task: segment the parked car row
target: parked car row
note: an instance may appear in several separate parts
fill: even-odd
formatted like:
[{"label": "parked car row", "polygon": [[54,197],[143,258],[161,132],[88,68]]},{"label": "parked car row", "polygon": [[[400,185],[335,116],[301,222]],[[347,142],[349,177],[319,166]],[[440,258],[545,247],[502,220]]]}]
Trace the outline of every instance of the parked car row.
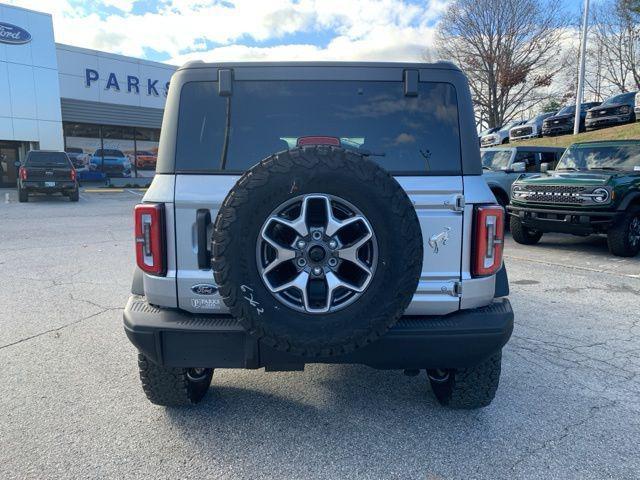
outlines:
[{"label": "parked car row", "polygon": [[[545,136],[553,136],[573,133],[575,118],[575,105],[567,105],[556,112],[542,113],[528,120],[513,121],[501,126],[487,130],[479,134],[480,147],[489,147],[506,144],[511,141],[522,140]],[[633,122],[640,119],[640,92],[627,92],[612,96],[603,102],[586,102],[581,104],[580,111],[580,123],[579,128],[581,132]]]}]

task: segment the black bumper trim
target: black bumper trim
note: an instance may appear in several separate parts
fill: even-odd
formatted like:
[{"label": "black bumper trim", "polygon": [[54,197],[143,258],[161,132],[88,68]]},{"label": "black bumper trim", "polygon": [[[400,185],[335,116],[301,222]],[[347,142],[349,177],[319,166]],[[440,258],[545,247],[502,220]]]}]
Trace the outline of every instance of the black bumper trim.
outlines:
[{"label": "black bumper trim", "polygon": [[41,192],[52,191],[61,191],[74,190],[76,187],[76,183],[71,181],[50,180],[57,184],[53,187],[45,187],[45,180],[41,181],[22,181],[21,188],[26,191],[37,191]]},{"label": "black bumper trim", "polygon": [[307,363],[362,364],[381,369],[460,368],[475,365],[502,348],[510,337],[513,329],[513,311],[507,298],[497,299],[487,306],[471,310],[462,310],[449,315],[426,317],[404,316],[379,340],[354,352],[339,357],[302,357],[274,350],[249,336],[238,322],[229,315],[213,315],[199,316],[172,309],[162,309],[148,304],[143,296],[131,295],[123,314],[125,331],[129,339],[139,350],[156,363],[172,367],[257,368],[277,369],[281,366],[289,366],[294,369]]},{"label": "black bumper trim", "polygon": [[[613,224],[623,212],[617,211],[567,210],[553,209],[533,207],[525,207],[510,205],[507,208],[509,214],[518,217],[524,225],[545,232],[552,232],[578,234],[581,235],[605,231]],[[548,215],[557,216],[551,219]]]},{"label": "black bumper trim", "polygon": [[546,213],[555,214],[559,214],[579,216],[591,216],[608,217],[613,218],[620,213],[616,211],[595,211],[573,210],[552,209],[535,207],[525,207],[513,205],[508,205],[507,210],[517,215],[521,212]]}]

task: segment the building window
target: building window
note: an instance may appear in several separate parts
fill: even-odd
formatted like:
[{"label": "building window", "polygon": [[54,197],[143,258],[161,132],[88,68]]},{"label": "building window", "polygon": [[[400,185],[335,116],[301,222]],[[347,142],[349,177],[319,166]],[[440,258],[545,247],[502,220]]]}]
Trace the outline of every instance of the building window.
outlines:
[{"label": "building window", "polygon": [[160,129],[140,128],[121,126],[101,125],[63,122],[65,149],[78,171],[80,180],[102,180],[115,177],[150,177],[154,176],[159,141]]}]

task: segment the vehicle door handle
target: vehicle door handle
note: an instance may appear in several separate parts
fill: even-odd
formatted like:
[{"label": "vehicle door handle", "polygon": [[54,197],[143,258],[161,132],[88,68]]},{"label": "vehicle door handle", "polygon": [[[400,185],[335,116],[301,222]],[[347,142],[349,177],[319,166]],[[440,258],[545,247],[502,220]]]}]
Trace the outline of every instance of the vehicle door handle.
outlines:
[{"label": "vehicle door handle", "polygon": [[201,269],[206,270],[211,268],[211,255],[208,247],[209,243],[208,232],[208,228],[211,223],[211,215],[209,209],[198,209],[196,215],[197,237],[197,250],[198,268]]}]

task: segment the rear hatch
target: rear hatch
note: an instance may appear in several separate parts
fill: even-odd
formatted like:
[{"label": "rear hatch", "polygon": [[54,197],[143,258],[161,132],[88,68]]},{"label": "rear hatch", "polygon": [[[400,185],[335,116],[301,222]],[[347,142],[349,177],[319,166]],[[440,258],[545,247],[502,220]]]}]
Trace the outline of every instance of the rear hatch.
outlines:
[{"label": "rear hatch", "polygon": [[315,136],[333,137],[344,147],[363,153],[394,174],[415,205],[421,225],[425,245],[421,281],[407,314],[443,314],[460,308],[459,287],[462,265],[464,205],[457,95],[453,84],[442,81],[415,82],[415,92],[407,92],[401,70],[394,69],[395,81],[348,80],[340,81],[308,80],[284,80],[266,81],[240,80],[237,71],[230,96],[221,93],[219,83],[211,80],[186,83],[181,90],[175,153],[175,204],[176,267],[178,307],[187,311],[204,313],[226,311],[220,299],[206,286],[213,284],[207,241],[218,209],[230,189],[243,171],[269,155],[296,146],[300,137]]},{"label": "rear hatch", "polygon": [[64,152],[55,152],[33,151],[28,154],[24,167],[27,172],[27,181],[50,182],[67,182],[71,180],[71,174],[72,166],[67,156]]}]

